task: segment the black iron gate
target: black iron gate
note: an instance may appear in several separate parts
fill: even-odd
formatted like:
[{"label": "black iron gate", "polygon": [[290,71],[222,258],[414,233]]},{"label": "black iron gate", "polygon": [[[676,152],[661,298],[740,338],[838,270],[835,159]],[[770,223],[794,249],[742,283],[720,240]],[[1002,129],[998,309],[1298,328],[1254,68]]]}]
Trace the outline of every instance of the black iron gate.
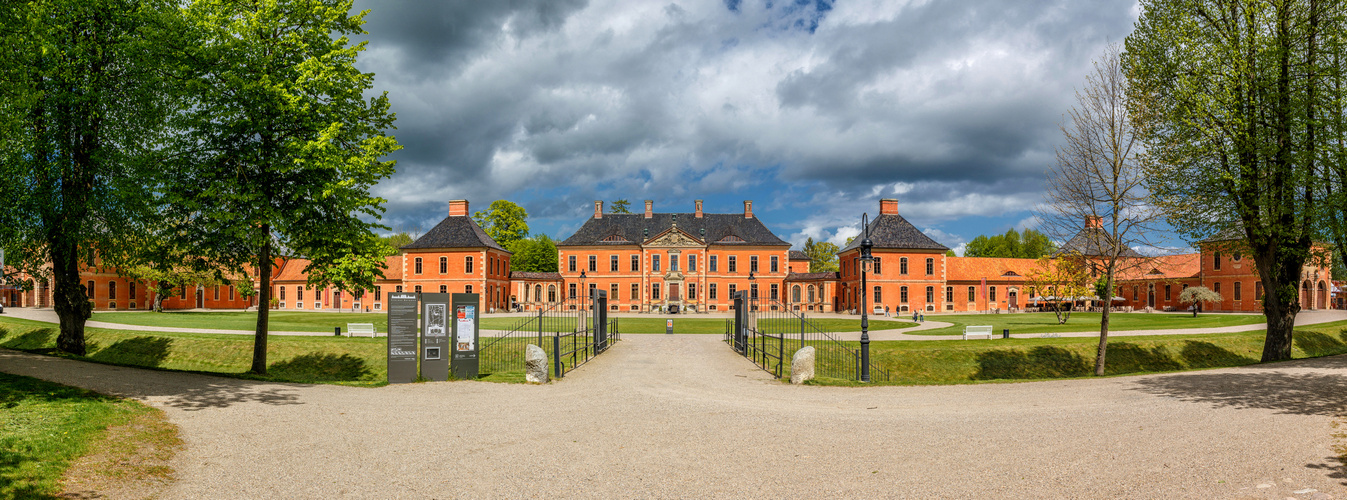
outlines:
[{"label": "black iron gate", "polygon": [[[807,346],[815,348],[815,376],[820,377],[859,381],[864,370],[857,342],[842,341],[802,313],[793,311],[786,305],[776,301],[753,298],[747,292],[739,291],[733,296],[735,317],[726,321],[724,339],[738,353],[753,361],[759,367],[778,378],[789,376],[791,359],[795,352]],[[889,371],[869,366],[871,381],[890,381]]]},{"label": "black iron gate", "polygon": [[489,338],[484,339],[480,354],[482,374],[509,372],[522,372],[525,368],[525,353],[528,344],[537,345],[546,352],[554,377],[561,378],[571,371],[606,351],[620,338],[619,319],[607,317],[607,291],[593,290],[590,298],[570,298],[552,304],[548,307],[518,321],[505,330],[492,332]]}]

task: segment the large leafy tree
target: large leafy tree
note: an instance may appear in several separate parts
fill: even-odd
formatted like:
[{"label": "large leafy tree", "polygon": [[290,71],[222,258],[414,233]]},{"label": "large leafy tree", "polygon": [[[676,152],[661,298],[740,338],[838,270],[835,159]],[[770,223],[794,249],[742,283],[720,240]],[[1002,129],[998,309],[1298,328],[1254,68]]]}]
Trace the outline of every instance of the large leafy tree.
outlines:
[{"label": "large leafy tree", "polygon": [[540,234],[533,237],[518,240],[506,248],[513,253],[510,260],[511,271],[538,272],[558,272],[558,252],[555,242],[545,234]]},{"label": "large leafy tree", "polygon": [[629,207],[630,203],[626,198],[614,200],[610,204],[611,213],[620,214],[629,214],[630,212]]},{"label": "large leafy tree", "polygon": [[1344,23],[1342,2],[1314,0],[1144,0],[1135,31],[1127,38],[1124,66],[1129,78],[1133,118],[1145,140],[1148,184],[1156,204],[1166,212],[1169,223],[1189,240],[1232,239],[1251,254],[1267,294],[1262,302],[1267,324],[1262,361],[1290,359],[1295,318],[1299,311],[1298,282],[1317,233],[1323,206],[1321,160],[1332,150],[1330,113],[1338,108],[1342,95],[1333,61],[1340,59]]},{"label": "large leafy tree", "polygon": [[154,220],[152,175],[158,168],[168,119],[179,106],[176,83],[164,70],[173,66],[174,48],[181,45],[178,12],[170,2],[147,0],[36,0],[0,3],[0,198],[6,201],[0,213],[0,243],[13,270],[28,277],[23,286],[33,287],[33,279],[53,282],[54,309],[59,318],[58,349],[79,355],[85,354],[84,325],[93,309],[79,275],[87,265],[118,266],[133,260],[138,250],[133,240]]},{"label": "large leafy tree", "polygon": [[1056,246],[1046,234],[1033,229],[1025,229],[1022,233],[1011,228],[1005,234],[988,236],[980,235],[967,243],[964,254],[965,257],[1038,258],[1055,252]]},{"label": "large leafy tree", "polygon": [[508,249],[511,244],[528,236],[529,232],[527,221],[528,215],[524,208],[507,200],[495,200],[486,210],[474,212],[473,218],[483,230],[504,248]]},{"label": "large leafy tree", "polygon": [[810,272],[835,272],[839,270],[839,267],[837,254],[840,249],[834,244],[826,241],[816,242],[810,237],[806,241],[801,250],[811,259],[810,268]]},{"label": "large leafy tree", "polygon": [[[370,194],[371,187],[394,172],[394,163],[383,158],[401,147],[386,133],[395,121],[385,94],[366,95],[373,87],[374,74],[359,71],[354,64],[365,43],[352,44],[346,36],[363,34],[364,12],[351,16],[351,0],[195,0],[185,10],[200,39],[191,50],[190,80],[195,101],[184,122],[191,133],[185,136],[177,157],[192,168],[168,169],[174,212],[167,218],[199,253],[238,269],[255,269],[260,282],[259,304],[269,304],[274,263],[277,254],[308,258],[310,274],[333,276],[380,276],[381,268],[356,273],[350,266],[381,264],[387,246],[372,236],[385,201]],[[265,374],[269,308],[259,308],[251,372]]]}]

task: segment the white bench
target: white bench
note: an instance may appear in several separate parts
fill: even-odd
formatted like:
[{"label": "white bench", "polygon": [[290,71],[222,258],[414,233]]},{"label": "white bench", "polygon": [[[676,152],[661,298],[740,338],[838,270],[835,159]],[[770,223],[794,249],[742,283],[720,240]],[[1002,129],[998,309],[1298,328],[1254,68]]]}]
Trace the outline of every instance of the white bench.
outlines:
[{"label": "white bench", "polygon": [[966,340],[971,336],[980,336],[985,335],[989,340],[993,338],[993,326],[987,325],[985,326],[966,326],[963,335],[963,339]]},{"label": "white bench", "polygon": [[347,323],[347,335],[352,337],[358,335],[367,335],[374,338],[377,335],[375,329],[374,324],[370,323]]}]

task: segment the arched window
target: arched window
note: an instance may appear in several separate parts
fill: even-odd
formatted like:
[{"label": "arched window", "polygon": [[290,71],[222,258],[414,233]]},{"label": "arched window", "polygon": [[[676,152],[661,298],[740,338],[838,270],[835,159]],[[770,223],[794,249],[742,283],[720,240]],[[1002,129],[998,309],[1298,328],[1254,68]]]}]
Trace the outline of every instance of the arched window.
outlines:
[{"label": "arched window", "polygon": [[816,293],[814,285],[808,285],[807,296],[809,302],[815,302]]},{"label": "arched window", "polygon": [[534,288],[534,300],[538,301],[542,301],[542,288],[540,284],[536,284]]},{"label": "arched window", "polygon": [[793,285],[792,288],[792,302],[797,303],[801,301],[801,289],[799,285]]},{"label": "arched window", "polygon": [[108,299],[115,300],[117,297],[117,285],[115,281],[110,281],[108,284]]}]

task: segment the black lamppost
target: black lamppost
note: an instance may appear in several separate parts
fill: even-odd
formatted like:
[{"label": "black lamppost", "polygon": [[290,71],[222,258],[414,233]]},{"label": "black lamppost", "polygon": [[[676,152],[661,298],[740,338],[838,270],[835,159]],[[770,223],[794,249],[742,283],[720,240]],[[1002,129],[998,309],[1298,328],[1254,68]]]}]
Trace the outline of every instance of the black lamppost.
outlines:
[{"label": "black lamppost", "polygon": [[870,382],[870,354],[869,349],[870,339],[868,333],[867,299],[868,289],[866,275],[873,259],[872,254],[873,242],[869,239],[868,224],[868,213],[863,213],[862,225],[864,229],[864,235],[860,245],[861,263],[861,288],[860,292],[861,298],[861,336],[860,340],[861,352],[861,370],[860,377],[862,382]]},{"label": "black lamppost", "polygon": [[584,298],[587,293],[586,282],[587,277],[585,271],[582,270],[581,274],[579,278],[581,286],[580,294],[581,302],[581,310],[585,310],[587,306],[586,302]]},{"label": "black lamppost", "polygon": [[749,311],[756,311],[757,294],[754,288],[755,280],[755,274],[751,271],[748,279],[750,283],[749,293],[750,304]]}]

